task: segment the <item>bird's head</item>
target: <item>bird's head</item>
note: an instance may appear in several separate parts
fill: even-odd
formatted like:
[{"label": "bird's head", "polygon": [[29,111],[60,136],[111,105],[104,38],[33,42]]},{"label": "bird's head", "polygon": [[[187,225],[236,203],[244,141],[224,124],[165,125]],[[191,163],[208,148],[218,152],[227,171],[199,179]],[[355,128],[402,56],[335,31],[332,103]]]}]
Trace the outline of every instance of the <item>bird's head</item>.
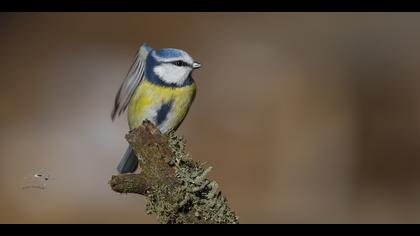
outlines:
[{"label": "bird's head", "polygon": [[188,53],[184,51],[179,49],[169,48],[162,48],[164,49],[154,50],[149,53],[147,60],[147,69],[150,70],[149,73],[153,72],[152,73],[165,83],[170,84],[175,84],[179,86],[183,84],[190,75],[194,69],[197,69],[201,67],[201,64],[193,60],[193,59]]}]

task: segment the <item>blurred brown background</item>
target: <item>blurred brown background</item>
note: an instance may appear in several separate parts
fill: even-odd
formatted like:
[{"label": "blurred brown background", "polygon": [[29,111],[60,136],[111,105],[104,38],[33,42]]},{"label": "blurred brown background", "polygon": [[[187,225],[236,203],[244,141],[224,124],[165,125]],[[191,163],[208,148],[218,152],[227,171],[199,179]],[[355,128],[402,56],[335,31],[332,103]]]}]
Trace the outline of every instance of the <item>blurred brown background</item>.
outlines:
[{"label": "blurred brown background", "polygon": [[[231,206],[239,215],[242,223],[420,223],[420,23],[420,13],[396,13],[0,13],[0,22],[0,223],[156,223],[154,216],[145,215],[145,202],[142,196],[117,194],[111,191],[107,183],[127,145],[124,136],[128,128],[125,116],[112,123],[110,117],[114,96],[131,63],[137,47],[145,40],[154,48],[173,47],[184,49],[204,65],[194,73],[199,89],[191,111],[178,132],[188,140],[188,148],[195,159],[207,161],[214,167],[210,177],[218,181]],[[21,188],[24,178],[38,172],[50,173],[53,177],[45,190]]]}]

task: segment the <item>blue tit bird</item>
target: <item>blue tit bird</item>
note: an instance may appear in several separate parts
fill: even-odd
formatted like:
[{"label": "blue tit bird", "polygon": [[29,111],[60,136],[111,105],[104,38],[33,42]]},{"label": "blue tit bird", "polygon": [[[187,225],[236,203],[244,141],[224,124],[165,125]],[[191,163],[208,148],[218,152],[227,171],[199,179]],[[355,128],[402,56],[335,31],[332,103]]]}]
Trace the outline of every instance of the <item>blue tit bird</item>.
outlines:
[{"label": "blue tit bird", "polygon": [[[155,50],[143,42],[136,55],[135,59],[127,75],[123,81],[116,95],[113,110],[111,114],[112,120],[121,115],[127,109],[127,113],[128,123],[130,130],[139,126],[146,118],[150,121],[163,133],[174,131],[178,128],[186,116],[195,97],[196,91],[196,85],[192,76],[192,71],[202,66],[196,61],[186,52],[180,49],[166,48]],[[138,163],[138,159],[130,146],[129,146],[123,156],[117,168],[119,173],[126,173],[133,172],[137,169]]]}]

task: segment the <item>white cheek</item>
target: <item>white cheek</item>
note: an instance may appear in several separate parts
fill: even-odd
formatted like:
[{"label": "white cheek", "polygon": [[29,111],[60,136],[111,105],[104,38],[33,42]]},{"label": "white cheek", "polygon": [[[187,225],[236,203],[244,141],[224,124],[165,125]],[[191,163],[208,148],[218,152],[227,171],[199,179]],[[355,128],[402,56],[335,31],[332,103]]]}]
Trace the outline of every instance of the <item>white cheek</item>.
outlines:
[{"label": "white cheek", "polygon": [[190,69],[187,67],[181,67],[169,64],[163,64],[165,65],[161,65],[154,68],[154,71],[160,78],[161,79],[167,83],[173,83],[179,85],[183,84],[186,79],[187,79],[190,72]]}]

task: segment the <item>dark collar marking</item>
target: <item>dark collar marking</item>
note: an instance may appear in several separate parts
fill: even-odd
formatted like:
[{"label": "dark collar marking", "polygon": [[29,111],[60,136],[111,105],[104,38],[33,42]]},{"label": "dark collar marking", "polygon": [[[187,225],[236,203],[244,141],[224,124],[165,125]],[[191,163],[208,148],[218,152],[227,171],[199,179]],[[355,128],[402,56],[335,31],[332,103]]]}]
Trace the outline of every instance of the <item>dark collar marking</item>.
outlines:
[{"label": "dark collar marking", "polygon": [[191,75],[191,73],[183,83],[179,85],[175,83],[168,83],[159,78],[160,77],[153,72],[150,73],[147,73],[145,79],[153,84],[165,87],[184,87],[193,84],[194,81]]}]

